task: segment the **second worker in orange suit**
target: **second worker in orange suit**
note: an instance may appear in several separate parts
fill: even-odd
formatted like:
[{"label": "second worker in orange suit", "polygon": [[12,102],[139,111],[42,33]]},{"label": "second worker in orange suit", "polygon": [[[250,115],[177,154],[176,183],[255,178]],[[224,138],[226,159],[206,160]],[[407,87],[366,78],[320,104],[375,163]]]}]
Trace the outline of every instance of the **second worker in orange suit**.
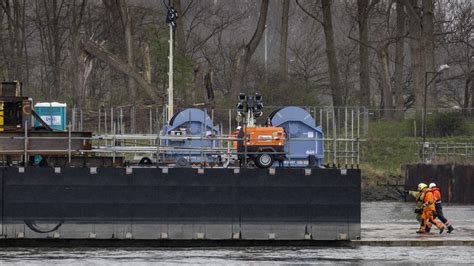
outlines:
[{"label": "second worker in orange suit", "polygon": [[436,210],[435,207],[435,201],[433,193],[427,186],[425,187],[424,187],[422,191],[424,194],[422,208],[423,209],[422,216],[422,221],[420,227],[420,229],[416,232],[421,234],[426,233],[425,227],[430,223],[430,222],[435,224],[435,225],[440,231],[440,235],[444,230],[445,226],[441,223],[435,219],[434,214]]},{"label": "second worker in orange suit", "polygon": [[430,183],[429,187],[431,190],[433,194],[435,203],[436,218],[438,218],[441,222],[447,226],[447,232],[450,233],[454,230],[453,226],[448,221],[443,214],[442,207],[441,194],[440,190],[436,185],[435,183]]}]

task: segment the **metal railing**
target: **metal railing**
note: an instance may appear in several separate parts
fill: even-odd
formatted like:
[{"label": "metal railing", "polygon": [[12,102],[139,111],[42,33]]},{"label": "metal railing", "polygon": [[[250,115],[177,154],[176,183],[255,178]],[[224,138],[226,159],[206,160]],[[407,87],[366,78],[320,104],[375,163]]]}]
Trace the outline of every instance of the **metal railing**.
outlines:
[{"label": "metal railing", "polygon": [[474,143],[459,143],[455,142],[451,143],[447,142],[418,142],[420,160],[425,163],[448,162],[465,162],[474,163]]},{"label": "metal railing", "polygon": [[[23,142],[23,149],[5,150],[1,150],[0,154],[7,155],[21,155],[23,165],[29,160],[29,156],[35,155],[54,154],[61,156],[67,156],[69,164],[72,158],[79,155],[88,156],[93,156],[97,154],[111,157],[114,164],[116,157],[143,153],[153,155],[157,158],[164,158],[171,152],[177,152],[184,155],[189,154],[189,156],[198,154],[201,159],[199,165],[207,165],[209,156],[217,156],[229,160],[243,154],[245,159],[249,155],[257,155],[263,152],[253,152],[247,151],[239,152],[233,148],[234,141],[243,141],[244,139],[229,135],[205,136],[176,136],[156,134],[116,135],[95,135],[91,137],[73,137],[70,130],[66,136],[44,137],[46,136],[29,136],[27,127],[25,127],[24,134],[18,134],[17,136],[9,137],[0,135],[0,139],[11,141],[18,140]],[[319,139],[299,138],[292,138],[288,136],[287,140],[315,142],[313,141],[322,141],[325,145],[330,146],[335,144],[338,150],[325,150],[325,156],[331,157],[331,161],[325,161],[326,165],[332,164],[333,167],[340,167],[343,165],[347,168],[358,167],[360,160],[360,142],[365,140],[360,138],[348,139],[341,139],[323,138]],[[217,141],[221,144],[216,147],[177,147],[162,145],[165,140],[181,141],[188,140]],[[67,146],[63,149],[31,149],[29,143],[33,140],[55,141],[67,140]],[[76,140],[92,142],[92,149],[71,149],[71,143]],[[285,154],[291,163],[292,146],[288,146],[288,152],[271,152],[271,154]],[[252,141],[257,139],[250,139],[246,136],[245,141]],[[346,147],[352,147],[350,150]]]},{"label": "metal railing", "polygon": [[[44,137],[35,137],[29,136],[28,127],[25,127],[24,136],[16,136],[15,140],[24,140],[23,154],[25,159],[33,152],[54,152],[67,154],[69,163],[73,154],[100,154],[115,157],[122,154],[145,153],[156,154],[158,159],[160,154],[177,148],[164,147],[163,140],[179,140],[179,136],[163,135],[163,128],[167,125],[166,109],[161,107],[130,107],[102,108],[94,110],[84,110],[73,108],[68,110],[69,125],[68,130],[68,137],[56,137],[57,140],[67,140],[69,148],[62,150],[32,150],[28,148],[28,141],[36,139],[48,139]],[[326,165],[351,167],[360,165],[360,142],[364,141],[368,130],[368,112],[365,108],[355,107],[334,108],[330,107],[303,107],[314,117],[317,126],[321,127],[325,137],[320,139],[324,144],[324,161]],[[234,109],[212,109],[204,111],[204,115],[209,115],[221,134],[212,137],[217,141],[221,141],[222,146],[218,149],[209,150],[204,148],[199,149],[202,154],[215,154],[224,155],[228,157],[238,155],[237,151],[232,151],[231,141],[236,141],[232,134],[236,127],[242,124]],[[71,150],[71,143],[75,140],[87,140],[92,142],[94,147],[90,150]],[[71,136],[71,131],[87,131],[95,133],[91,138],[77,137]],[[184,139],[210,140],[207,136],[185,136]],[[265,107],[264,112],[268,114],[279,107]],[[287,137],[292,140],[314,141],[314,139],[300,139],[289,136]],[[5,154],[9,152],[19,153],[19,150],[11,151],[2,150],[0,153]],[[260,124],[267,122],[262,118]],[[187,150],[195,152],[195,148]],[[4,137],[0,133],[0,139]],[[206,130],[202,129],[203,135]]]}]

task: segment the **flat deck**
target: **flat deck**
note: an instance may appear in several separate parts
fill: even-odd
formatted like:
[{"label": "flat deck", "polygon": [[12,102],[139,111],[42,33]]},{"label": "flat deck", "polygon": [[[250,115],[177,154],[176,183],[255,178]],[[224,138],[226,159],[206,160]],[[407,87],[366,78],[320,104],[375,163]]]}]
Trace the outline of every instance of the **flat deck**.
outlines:
[{"label": "flat deck", "polygon": [[440,235],[438,230],[434,226],[429,234],[416,234],[418,227],[414,212],[415,202],[366,202],[362,203],[362,207],[361,240],[354,240],[352,245],[383,246],[474,246],[474,206],[470,205],[451,205],[445,204],[443,207],[443,212],[455,229],[450,235],[445,231]]}]

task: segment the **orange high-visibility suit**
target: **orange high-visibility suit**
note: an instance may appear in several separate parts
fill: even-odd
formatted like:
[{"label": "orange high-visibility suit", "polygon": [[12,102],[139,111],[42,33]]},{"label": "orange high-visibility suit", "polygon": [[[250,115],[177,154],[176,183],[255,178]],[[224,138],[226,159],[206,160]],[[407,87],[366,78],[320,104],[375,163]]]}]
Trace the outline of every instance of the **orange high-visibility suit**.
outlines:
[{"label": "orange high-visibility suit", "polygon": [[444,230],[444,225],[435,219],[434,214],[436,210],[435,205],[435,200],[434,195],[431,189],[426,189],[425,188],[422,209],[423,207],[422,219],[422,223],[421,223],[419,232],[425,233],[425,226],[429,225],[431,223],[435,224],[436,227],[441,230]]}]

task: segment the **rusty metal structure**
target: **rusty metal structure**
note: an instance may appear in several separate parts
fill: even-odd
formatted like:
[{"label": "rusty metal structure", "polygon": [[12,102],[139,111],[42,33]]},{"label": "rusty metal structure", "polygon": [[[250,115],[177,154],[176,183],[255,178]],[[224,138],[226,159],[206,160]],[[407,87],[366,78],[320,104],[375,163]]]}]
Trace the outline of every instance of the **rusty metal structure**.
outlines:
[{"label": "rusty metal structure", "polygon": [[[92,150],[91,142],[92,132],[87,132],[55,131],[44,122],[35,112],[32,108],[32,100],[22,95],[22,87],[21,82],[17,81],[11,82],[2,82],[0,86],[0,151],[1,161],[7,164],[12,161],[22,161],[24,165],[31,161],[30,157],[37,155],[52,157],[62,157],[68,155],[79,155],[85,150]],[[40,122],[41,127],[35,127],[33,123],[34,119]]]}]

